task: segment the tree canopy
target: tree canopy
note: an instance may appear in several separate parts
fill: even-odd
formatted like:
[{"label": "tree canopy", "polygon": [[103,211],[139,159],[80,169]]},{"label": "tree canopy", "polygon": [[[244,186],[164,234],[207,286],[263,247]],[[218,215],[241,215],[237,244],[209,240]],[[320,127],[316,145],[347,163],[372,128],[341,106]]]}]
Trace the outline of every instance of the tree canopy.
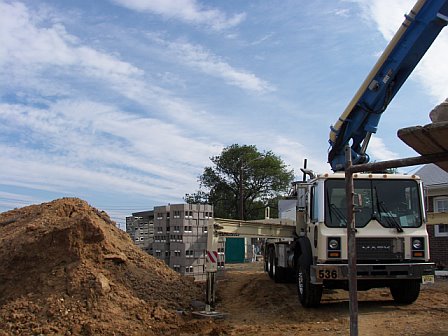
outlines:
[{"label": "tree canopy", "polygon": [[287,192],[290,184],[294,178],[294,174],[280,158],[271,151],[260,153],[254,145],[242,145],[234,144],[223,149],[220,155],[209,158],[214,165],[204,168],[203,174],[199,177],[200,191],[185,196],[185,200],[189,203],[208,203],[213,204],[216,217],[242,219],[256,219],[264,216],[264,208],[274,202],[276,208],[276,199]]}]

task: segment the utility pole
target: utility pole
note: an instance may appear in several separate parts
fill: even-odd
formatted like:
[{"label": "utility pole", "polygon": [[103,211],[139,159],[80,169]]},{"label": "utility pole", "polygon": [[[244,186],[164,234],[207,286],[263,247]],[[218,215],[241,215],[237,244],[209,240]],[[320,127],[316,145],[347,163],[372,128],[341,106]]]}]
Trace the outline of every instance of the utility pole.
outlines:
[{"label": "utility pole", "polygon": [[239,188],[239,195],[240,197],[239,202],[240,200],[239,209],[239,216],[240,220],[244,220],[244,204],[243,185],[243,162],[244,161],[240,160],[240,164]]},{"label": "utility pole", "polygon": [[350,336],[358,336],[358,309],[357,286],[357,272],[356,241],[356,228],[354,214],[354,190],[353,173],[351,173],[350,169],[352,165],[351,148],[350,146],[345,146],[346,169],[345,173],[346,187],[347,217],[347,229],[348,251],[348,270],[349,292],[350,329]]}]

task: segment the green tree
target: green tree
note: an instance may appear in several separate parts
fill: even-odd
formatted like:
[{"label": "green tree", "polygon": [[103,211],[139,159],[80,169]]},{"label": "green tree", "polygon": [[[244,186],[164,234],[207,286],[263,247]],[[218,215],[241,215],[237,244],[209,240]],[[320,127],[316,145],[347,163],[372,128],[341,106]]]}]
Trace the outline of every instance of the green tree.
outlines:
[{"label": "green tree", "polygon": [[256,219],[264,216],[264,208],[268,205],[272,207],[272,203],[287,192],[290,184],[294,177],[293,170],[289,170],[281,158],[270,151],[262,153],[253,145],[242,145],[234,144],[223,149],[222,154],[210,158],[214,166],[205,167],[203,174],[199,177],[200,191],[185,196],[185,200],[189,203],[208,203],[213,204],[216,217],[243,219]]}]

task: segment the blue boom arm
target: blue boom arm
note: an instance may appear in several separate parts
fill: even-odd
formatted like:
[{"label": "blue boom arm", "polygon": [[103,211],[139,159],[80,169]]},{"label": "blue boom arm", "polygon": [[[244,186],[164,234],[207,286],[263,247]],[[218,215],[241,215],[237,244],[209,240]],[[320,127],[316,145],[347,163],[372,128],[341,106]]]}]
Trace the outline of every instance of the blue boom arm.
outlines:
[{"label": "blue boom arm", "polygon": [[366,151],[371,134],[376,133],[378,124],[382,114],[406,80],[448,21],[448,0],[419,0],[408,15],[405,15],[405,20],[360,88],[337,122],[331,128],[329,143],[330,147],[328,159],[333,171],[343,171],[346,165],[344,149],[348,143],[351,147],[353,164],[367,163],[369,159]]}]

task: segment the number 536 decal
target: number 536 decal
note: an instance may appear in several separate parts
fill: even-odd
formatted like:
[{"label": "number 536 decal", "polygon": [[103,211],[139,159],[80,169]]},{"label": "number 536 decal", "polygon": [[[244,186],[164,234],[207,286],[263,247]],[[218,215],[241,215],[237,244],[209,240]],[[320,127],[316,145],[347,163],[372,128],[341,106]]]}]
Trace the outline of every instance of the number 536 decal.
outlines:
[{"label": "number 536 decal", "polygon": [[317,275],[319,279],[337,279],[338,277],[338,272],[336,268],[325,268],[327,269],[322,269],[318,270],[318,274]]}]

